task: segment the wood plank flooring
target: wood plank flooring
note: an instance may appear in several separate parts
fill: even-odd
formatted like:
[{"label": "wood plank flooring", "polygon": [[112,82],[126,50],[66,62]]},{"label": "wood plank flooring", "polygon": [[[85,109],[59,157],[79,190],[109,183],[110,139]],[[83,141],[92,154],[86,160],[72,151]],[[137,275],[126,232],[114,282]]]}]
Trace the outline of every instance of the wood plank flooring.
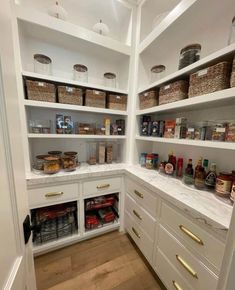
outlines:
[{"label": "wood plank flooring", "polygon": [[116,231],[93,239],[81,242],[76,244],[35,258],[35,264],[37,284],[38,290],[129,290],[166,290],[150,268],[134,244],[127,235]]}]

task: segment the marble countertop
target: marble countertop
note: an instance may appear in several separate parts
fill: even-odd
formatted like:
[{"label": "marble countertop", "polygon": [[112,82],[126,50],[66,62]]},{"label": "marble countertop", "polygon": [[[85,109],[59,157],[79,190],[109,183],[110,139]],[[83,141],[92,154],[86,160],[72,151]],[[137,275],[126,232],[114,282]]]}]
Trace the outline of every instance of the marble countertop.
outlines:
[{"label": "marble countertop", "polygon": [[171,177],[159,174],[157,171],[154,171],[143,168],[138,165],[116,164],[95,165],[91,166],[83,163],[76,171],[70,172],[60,172],[54,175],[47,175],[32,173],[27,174],[26,178],[28,187],[39,186],[51,183],[75,181],[81,180],[85,178],[100,177],[111,176],[109,175],[125,174],[129,177],[139,182],[150,190],[157,193],[164,199],[183,210],[193,218],[219,232],[226,232],[229,227],[232,211],[232,207],[230,201],[226,199],[220,198],[211,192],[198,190],[185,185],[181,181]]}]

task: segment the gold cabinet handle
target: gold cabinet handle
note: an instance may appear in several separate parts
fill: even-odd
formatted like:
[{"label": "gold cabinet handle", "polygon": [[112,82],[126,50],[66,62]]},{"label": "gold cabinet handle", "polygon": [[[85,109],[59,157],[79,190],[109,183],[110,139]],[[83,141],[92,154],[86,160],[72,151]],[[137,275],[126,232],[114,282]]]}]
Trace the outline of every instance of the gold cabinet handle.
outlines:
[{"label": "gold cabinet handle", "polygon": [[179,227],[182,232],[183,232],[193,240],[197,243],[201,245],[204,245],[203,241],[197,236],[190,231],[190,230],[186,228],[182,225],[179,226]]},{"label": "gold cabinet handle", "polygon": [[135,210],[133,210],[133,214],[140,220],[142,220],[142,218],[139,213]]},{"label": "gold cabinet handle", "polygon": [[132,227],[132,230],[135,235],[140,239],[141,238],[139,233],[138,233],[134,227]]},{"label": "gold cabinet handle", "polygon": [[198,275],[197,274],[184,260],[178,255],[176,255],[176,258],[181,265],[195,278],[198,279]]},{"label": "gold cabinet handle", "polygon": [[60,191],[62,192],[53,192],[47,193],[46,192],[45,197],[49,197],[60,196],[64,194],[64,192]]},{"label": "gold cabinet handle", "polygon": [[143,198],[144,198],[144,195],[138,191],[136,190],[134,190],[134,192],[138,197]]},{"label": "gold cabinet handle", "polygon": [[177,282],[173,280],[172,282],[174,287],[175,287],[176,290],[183,290],[183,288],[181,288]]},{"label": "gold cabinet handle", "polygon": [[97,185],[97,189],[102,189],[110,187],[110,184],[100,184],[102,185]]}]

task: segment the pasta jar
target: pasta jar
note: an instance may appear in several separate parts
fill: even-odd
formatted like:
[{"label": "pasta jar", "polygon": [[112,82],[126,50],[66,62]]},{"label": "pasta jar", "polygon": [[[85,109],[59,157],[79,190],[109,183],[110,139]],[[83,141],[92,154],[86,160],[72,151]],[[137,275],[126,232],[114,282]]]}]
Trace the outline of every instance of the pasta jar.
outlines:
[{"label": "pasta jar", "polygon": [[88,68],[84,65],[80,64],[76,64],[73,66],[74,80],[82,82],[86,82],[87,84],[88,80]]},{"label": "pasta jar", "polygon": [[34,57],[34,69],[35,73],[50,75],[51,75],[52,68],[51,66],[52,62],[50,58],[48,56],[41,54],[35,54]]},{"label": "pasta jar", "polygon": [[104,74],[104,84],[107,88],[108,87],[116,88],[116,74],[109,72],[108,72]]},{"label": "pasta jar", "polygon": [[149,169],[153,169],[154,167],[153,161],[154,159],[154,154],[147,154],[146,157],[146,168]]},{"label": "pasta jar", "polygon": [[45,162],[44,163],[44,173],[49,174],[54,174],[60,171],[60,158],[58,157],[53,156],[49,156],[44,158]]},{"label": "pasta jar", "polygon": [[232,175],[230,172],[220,172],[220,173],[216,180],[216,185],[215,189],[216,193],[220,195],[221,196],[228,197],[230,194],[233,180]]}]

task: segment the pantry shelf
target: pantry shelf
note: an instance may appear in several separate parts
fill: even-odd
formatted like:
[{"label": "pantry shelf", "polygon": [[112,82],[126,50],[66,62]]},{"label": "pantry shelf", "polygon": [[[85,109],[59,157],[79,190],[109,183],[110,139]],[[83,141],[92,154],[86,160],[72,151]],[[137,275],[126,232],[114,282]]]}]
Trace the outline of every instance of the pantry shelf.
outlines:
[{"label": "pantry shelf", "polygon": [[93,113],[102,114],[115,115],[119,115],[126,116],[127,114],[127,112],[125,111],[115,110],[98,108],[94,107],[82,106],[66,104],[59,103],[55,103],[43,102],[39,101],[25,100],[24,103],[25,107],[48,108],[46,109],[56,109],[70,111],[76,111],[89,113],[89,112]]},{"label": "pantry shelf", "polygon": [[126,136],[124,135],[88,135],[70,134],[28,134],[28,139],[109,139],[126,139]]},{"label": "pantry shelf", "polygon": [[183,111],[191,109],[205,109],[210,107],[227,106],[235,103],[235,88],[231,88],[229,89],[228,89],[212,93],[199,96],[190,98],[183,100],[150,108],[142,110],[137,110],[136,115],[140,115],[157,113],[176,112],[180,110]]},{"label": "pantry shelf", "polygon": [[118,229],[120,226],[120,222],[117,221],[111,224],[103,225],[105,226],[95,229],[89,230],[84,233],[84,237],[96,235],[98,234],[107,232],[113,230]]},{"label": "pantry shelf", "polygon": [[171,81],[173,81],[177,79],[182,79],[199,70],[206,67],[214,64],[220,61],[231,60],[233,58],[235,50],[235,44],[231,44],[231,45],[225,47],[211,54],[192,64],[167,76],[151,84],[147,85],[143,87],[138,90],[138,94],[149,90],[155,88],[159,87]]},{"label": "pantry shelf", "polygon": [[49,33],[49,31],[60,33],[60,37],[65,39],[66,43],[66,37],[75,38],[79,46],[79,42],[84,43],[84,42],[88,45],[92,46],[95,48],[99,47],[106,50],[110,50],[116,53],[125,55],[130,56],[131,50],[130,46],[108,37],[103,36],[96,33],[90,30],[68,22],[58,19],[52,17],[46,14],[36,11],[37,10],[22,7],[19,5],[15,5],[16,16],[18,20],[24,21],[30,30],[30,26],[34,25],[38,26],[38,29],[47,29]]},{"label": "pantry shelf", "polygon": [[163,33],[172,25],[173,25],[175,21],[179,19],[197,0],[183,0],[162,20],[160,24],[156,26],[153,30],[139,45],[139,49],[138,49],[140,54],[144,52],[153,42],[157,41],[157,38]]},{"label": "pantry shelf", "polygon": [[36,73],[27,71],[23,71],[22,74],[22,76],[31,78],[36,79],[50,81],[65,84],[69,85],[73,85],[80,86],[86,88],[90,88],[100,90],[117,93],[124,94],[128,94],[128,92],[129,91],[116,88],[113,88],[95,84],[90,83],[86,83],[63,78],[55,76],[50,76]]},{"label": "pantry shelf", "polygon": [[179,139],[162,138],[156,137],[152,137],[138,136],[137,134],[136,139],[137,140],[142,141],[146,141],[162,143],[174,144],[177,145],[177,144],[182,145],[193,146],[211,148],[220,149],[235,150],[235,143],[226,142],[206,141],[197,140]]}]

